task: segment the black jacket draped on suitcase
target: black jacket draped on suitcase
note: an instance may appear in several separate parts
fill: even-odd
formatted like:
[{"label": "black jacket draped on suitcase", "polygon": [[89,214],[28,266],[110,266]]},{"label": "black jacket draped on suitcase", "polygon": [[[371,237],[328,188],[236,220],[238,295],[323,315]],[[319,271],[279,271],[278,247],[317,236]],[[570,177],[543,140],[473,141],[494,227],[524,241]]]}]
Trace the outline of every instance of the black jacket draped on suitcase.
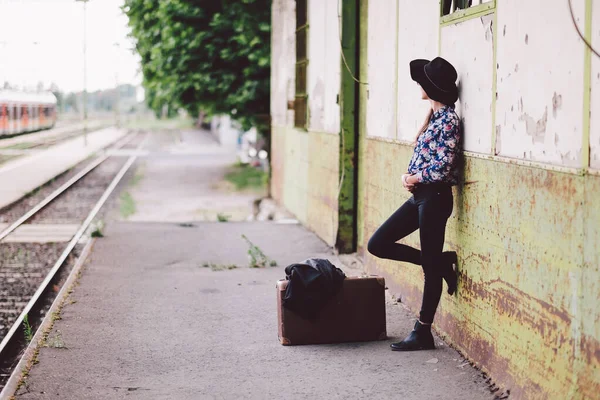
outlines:
[{"label": "black jacket draped on suitcase", "polygon": [[283,306],[288,309],[307,319],[313,319],[317,317],[320,311],[327,303],[332,298],[337,294],[341,287],[345,278],[345,274],[326,259],[311,258],[302,263],[292,264],[285,269],[287,279],[289,280],[283,300]]}]

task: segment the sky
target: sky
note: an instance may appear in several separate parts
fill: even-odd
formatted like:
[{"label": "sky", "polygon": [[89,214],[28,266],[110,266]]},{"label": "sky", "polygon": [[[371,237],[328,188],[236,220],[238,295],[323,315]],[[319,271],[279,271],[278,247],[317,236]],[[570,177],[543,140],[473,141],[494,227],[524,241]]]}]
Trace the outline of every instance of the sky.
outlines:
[{"label": "sky", "polygon": [[[38,82],[43,82],[46,88],[53,82],[64,92],[83,90],[83,41],[84,21],[83,3],[72,0],[0,0],[0,87],[6,80],[14,85],[36,89]],[[128,37],[127,17],[119,10],[125,0],[90,0],[87,4],[87,91],[113,88],[117,81],[121,84],[126,83],[139,84],[142,80],[139,63],[139,55],[132,53],[133,43]]]}]

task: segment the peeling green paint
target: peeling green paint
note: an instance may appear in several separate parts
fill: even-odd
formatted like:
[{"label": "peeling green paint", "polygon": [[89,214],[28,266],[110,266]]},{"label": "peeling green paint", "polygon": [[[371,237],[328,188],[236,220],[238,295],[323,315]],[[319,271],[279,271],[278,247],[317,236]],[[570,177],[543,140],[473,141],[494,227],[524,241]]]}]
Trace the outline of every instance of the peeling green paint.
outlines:
[{"label": "peeling green paint", "polygon": [[[358,0],[342,0],[342,48],[346,62],[341,59],[341,82],[340,105],[341,121],[340,144],[340,189],[338,203],[339,208],[338,221],[338,230],[336,240],[336,247],[340,253],[349,253],[355,251],[357,240],[357,211],[356,207],[357,189],[358,145],[357,133],[358,129],[358,98],[357,83],[353,77],[358,75],[358,44],[357,35],[359,31],[357,27],[358,23]],[[346,63],[350,70],[349,72]]]},{"label": "peeling green paint", "polygon": [[[600,177],[568,173],[481,158],[466,156],[465,180],[473,183],[455,189],[455,208],[446,230],[446,249],[458,251],[460,272],[458,294],[454,297],[443,296],[436,320],[437,329],[488,373],[502,388],[509,388],[516,398],[559,398],[580,399],[593,398],[600,388],[600,342],[600,311],[597,306],[600,292],[600,253],[596,250],[600,236],[600,208],[595,199],[600,189]],[[407,164],[412,152],[412,146],[369,139],[366,143],[366,171],[364,237],[368,237],[408,195],[401,187],[390,187],[388,181],[398,179],[402,171],[384,172],[389,160]],[[367,272],[387,276],[391,294],[400,294],[403,302],[415,311],[419,309],[423,284],[422,272],[413,265],[382,260],[366,255]],[[419,234],[411,234],[401,242],[418,248]]]},{"label": "peeling green paint", "polygon": [[[331,246],[335,246],[335,236],[337,228],[338,210],[337,198],[339,179],[338,165],[339,135],[334,133],[300,129],[292,127],[280,126],[272,126],[272,133],[273,152],[272,156],[273,174],[271,185],[273,197],[299,220]],[[329,155],[326,157],[315,157],[314,154]]]},{"label": "peeling green paint", "polygon": [[[362,82],[368,82],[368,16],[369,0],[360,0],[359,5],[359,13],[360,17],[359,28],[359,77]],[[359,162],[358,170],[357,205],[357,225],[358,229],[357,236],[357,246],[360,248],[365,241],[364,232],[365,210],[365,178],[366,164],[363,162]],[[359,160],[366,160],[366,155],[367,121],[366,117],[367,113],[368,85],[359,85],[359,125]]]},{"label": "peeling green paint", "polygon": [[[600,208],[596,200],[600,189],[600,178],[587,169],[588,164],[575,168],[496,156],[466,152],[465,176],[469,184],[455,189],[455,211],[448,224],[446,248],[459,252],[459,294],[451,298],[444,295],[436,321],[436,328],[504,388],[509,388],[515,398],[594,398],[600,389],[600,310],[597,305],[600,298],[600,252],[596,249],[600,239]],[[366,107],[370,87],[355,83],[342,61],[341,110],[341,135],[306,133],[289,129],[276,138],[280,154],[284,134],[286,143],[282,158],[286,158],[285,189],[286,204],[304,218],[308,227],[329,243],[346,244],[356,240],[369,272],[386,276],[392,293],[402,295],[403,302],[416,311],[421,302],[423,279],[421,270],[411,265],[376,259],[364,251],[369,235],[410,195],[398,185],[389,185],[390,180],[399,182],[400,169],[391,169],[390,165],[407,164],[413,147],[394,139],[367,137]],[[350,3],[359,10],[358,15],[343,15],[344,35],[343,47],[348,61],[362,83],[367,81],[368,0],[344,0],[343,9]],[[589,145],[589,83],[586,79],[584,102],[584,146]],[[497,13],[494,17],[494,88],[484,90],[495,98],[497,22]],[[586,37],[590,31],[591,0],[586,0]],[[418,232],[403,239],[403,243],[419,246]],[[336,202],[338,178],[344,175],[338,206]],[[300,148],[316,155],[308,161],[299,155]],[[344,105],[343,99],[359,99]],[[481,11],[481,15],[495,12],[490,9]],[[461,20],[479,16],[471,13]],[[358,231],[353,233],[353,223],[357,223]],[[332,232],[339,228],[337,238]]]}]

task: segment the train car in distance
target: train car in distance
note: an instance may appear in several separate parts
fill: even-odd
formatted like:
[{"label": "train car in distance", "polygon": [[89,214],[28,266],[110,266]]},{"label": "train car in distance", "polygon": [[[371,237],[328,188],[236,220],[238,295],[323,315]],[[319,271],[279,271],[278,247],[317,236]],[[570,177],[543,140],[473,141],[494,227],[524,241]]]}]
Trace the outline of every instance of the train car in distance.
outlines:
[{"label": "train car in distance", "polygon": [[49,92],[33,93],[22,92],[7,90],[0,90],[0,138],[5,137],[14,136],[19,134],[52,128],[55,124],[56,120],[56,112],[57,100],[53,93]]}]

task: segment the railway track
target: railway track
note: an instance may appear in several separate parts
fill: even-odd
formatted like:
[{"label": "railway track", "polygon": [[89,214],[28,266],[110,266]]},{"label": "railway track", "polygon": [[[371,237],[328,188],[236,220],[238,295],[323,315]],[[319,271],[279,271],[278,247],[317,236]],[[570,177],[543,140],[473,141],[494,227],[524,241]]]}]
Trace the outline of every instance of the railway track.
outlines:
[{"label": "railway track", "polygon": [[[76,168],[77,172],[62,178],[64,182],[55,188],[43,188],[43,195],[33,194],[37,201],[32,205],[32,198],[26,198],[0,212],[0,221],[14,221],[0,226],[0,392],[11,376],[31,338],[39,327],[70,269],[75,263],[83,247],[84,235],[119,183],[136,160],[137,155],[129,156],[126,160],[122,157],[111,157],[105,153],[85,165]],[[145,140],[140,133],[125,138],[113,146],[112,149],[130,148],[141,149]],[[55,241],[52,237],[40,240],[39,235],[49,235],[60,239]],[[23,235],[33,238],[30,243]]]}]

